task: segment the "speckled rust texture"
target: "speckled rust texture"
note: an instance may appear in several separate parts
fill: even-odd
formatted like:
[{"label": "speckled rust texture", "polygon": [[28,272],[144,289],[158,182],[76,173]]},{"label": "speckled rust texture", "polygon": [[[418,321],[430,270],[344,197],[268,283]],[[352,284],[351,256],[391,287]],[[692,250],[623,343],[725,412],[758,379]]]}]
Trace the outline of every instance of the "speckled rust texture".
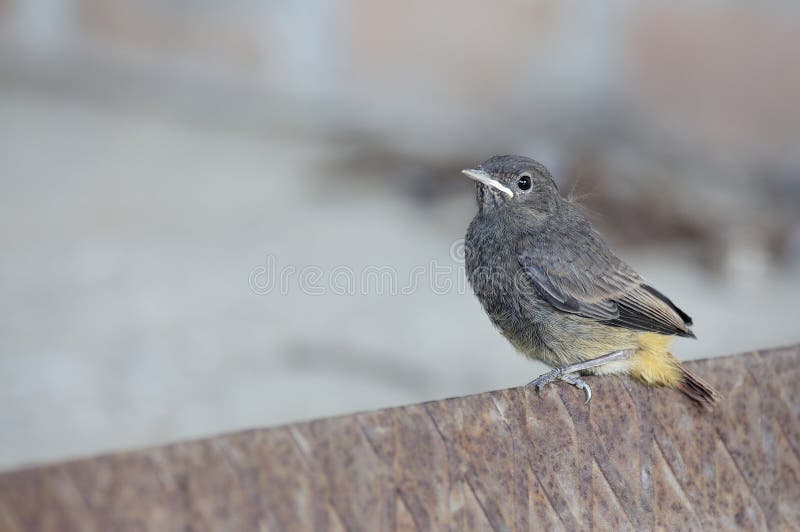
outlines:
[{"label": "speckled rust texture", "polygon": [[646,388],[632,381],[608,377],[590,379],[595,393],[590,406],[582,404],[582,395],[570,386],[548,386],[541,398],[521,388],[286,426],[10,472],[0,475],[0,531],[248,530],[546,530],[785,529],[800,527],[800,346],[788,348],[691,363],[689,367],[726,395],[714,413],[700,410],[673,390]]}]

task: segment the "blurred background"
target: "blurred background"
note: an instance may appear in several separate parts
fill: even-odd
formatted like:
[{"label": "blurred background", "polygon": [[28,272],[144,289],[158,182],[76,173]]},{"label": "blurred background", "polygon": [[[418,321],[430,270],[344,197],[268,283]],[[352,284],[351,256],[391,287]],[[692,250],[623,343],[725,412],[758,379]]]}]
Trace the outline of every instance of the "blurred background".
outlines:
[{"label": "blurred background", "polygon": [[544,368],[518,356],[493,328],[463,280],[460,241],[475,210],[473,186],[458,171],[499,153],[527,154],[549,165],[565,194],[573,195],[622,256],[694,317],[699,341],[677,340],[673,350],[683,358],[707,357],[796,342],[800,288],[800,12],[789,2],[746,3],[510,2],[502,6],[470,0],[429,2],[201,0],[0,0],[0,381],[0,468],[254,427],[526,384]]}]

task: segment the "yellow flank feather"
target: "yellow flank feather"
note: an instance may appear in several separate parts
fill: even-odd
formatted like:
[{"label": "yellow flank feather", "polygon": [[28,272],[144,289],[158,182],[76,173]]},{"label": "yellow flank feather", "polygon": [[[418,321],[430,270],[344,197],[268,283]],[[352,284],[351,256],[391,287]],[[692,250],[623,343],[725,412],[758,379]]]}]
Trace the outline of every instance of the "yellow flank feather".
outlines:
[{"label": "yellow flank feather", "polygon": [[671,387],[679,387],[683,380],[683,371],[674,356],[668,350],[673,337],[652,333],[643,333],[637,336],[638,347],[631,361],[629,372],[631,376],[635,377],[650,385],[659,385]]}]

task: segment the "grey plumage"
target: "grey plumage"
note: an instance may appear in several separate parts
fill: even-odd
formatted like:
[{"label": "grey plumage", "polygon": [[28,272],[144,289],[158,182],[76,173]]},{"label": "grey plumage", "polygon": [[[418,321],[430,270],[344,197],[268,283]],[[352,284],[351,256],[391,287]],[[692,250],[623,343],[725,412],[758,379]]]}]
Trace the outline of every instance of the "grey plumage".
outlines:
[{"label": "grey plumage", "polygon": [[634,353],[630,360],[613,362],[590,370],[596,373],[629,373],[649,383],[679,387],[696,401],[712,403],[716,394],[710,387],[684,369],[668,351],[668,336],[694,337],[691,318],[660,292],[651,286],[631,267],[615,255],[589,222],[570,201],[560,196],[556,183],[543,165],[527,157],[507,155],[493,157],[465,174],[476,180],[478,212],[470,224],[466,234],[465,257],[467,275],[474,292],[492,321],[520,352],[554,366],[570,365],[621,350]]},{"label": "grey plumage", "polygon": [[570,203],[563,201],[555,211],[550,224],[534,234],[522,236],[517,244],[518,261],[544,300],[558,310],[596,320],[607,324],[639,330],[693,337],[689,327],[692,323],[690,318],[659,292],[651,287],[629,266],[613,254],[607,245]]}]

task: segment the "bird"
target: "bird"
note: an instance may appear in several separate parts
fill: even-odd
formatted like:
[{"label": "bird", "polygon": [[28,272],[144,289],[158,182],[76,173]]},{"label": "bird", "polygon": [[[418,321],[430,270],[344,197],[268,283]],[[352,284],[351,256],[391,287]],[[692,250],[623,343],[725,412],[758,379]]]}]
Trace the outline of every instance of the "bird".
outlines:
[{"label": "bird", "polygon": [[499,155],[490,158],[475,168],[466,169],[461,172],[475,182],[478,210],[468,227],[464,243],[465,273],[474,293],[496,328],[522,355],[541,361],[554,368],[528,383],[539,393],[549,382],[562,381],[584,390],[586,404],[592,399],[592,389],[582,377],[588,375],[628,375],[648,385],[677,388],[696,403],[711,408],[719,397],[718,392],[683,365],[669,350],[674,337],[694,338],[692,318],[615,254],[573,201],[561,196],[557,185],[547,168],[536,160],[518,155]]}]

